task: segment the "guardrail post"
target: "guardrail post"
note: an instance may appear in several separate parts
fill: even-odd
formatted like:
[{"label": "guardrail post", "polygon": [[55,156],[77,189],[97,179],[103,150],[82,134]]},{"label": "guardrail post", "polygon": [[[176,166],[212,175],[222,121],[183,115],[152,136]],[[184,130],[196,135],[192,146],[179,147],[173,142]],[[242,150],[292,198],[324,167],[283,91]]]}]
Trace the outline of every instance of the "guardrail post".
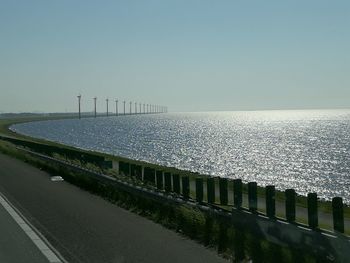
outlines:
[{"label": "guardrail post", "polygon": [[150,167],[148,173],[148,178],[149,182],[153,184],[154,186],[156,178],[155,177],[155,169],[151,168]]},{"label": "guardrail post", "polygon": [[209,204],[211,204],[215,203],[215,182],[214,178],[210,177],[208,177],[207,180],[207,200]]},{"label": "guardrail post", "polygon": [[318,228],[318,207],[317,194],[315,193],[308,193],[307,199],[308,211],[308,224],[310,228],[314,229]]},{"label": "guardrail post", "polygon": [[121,172],[126,176],[130,176],[130,164],[126,162],[122,162],[121,160],[120,164]]},{"label": "guardrail post", "polygon": [[296,203],[295,205],[296,198],[296,194],[294,189],[286,189],[285,192],[285,198],[286,196],[285,204],[285,208],[286,218],[288,222],[295,222],[296,214]]},{"label": "guardrail post", "polygon": [[240,179],[234,179],[233,182],[233,186],[234,194],[233,192],[234,198],[234,206],[237,208],[241,208],[242,204],[242,180]]},{"label": "guardrail post", "polygon": [[196,201],[200,203],[203,202],[203,178],[196,178]]},{"label": "guardrail post", "polygon": [[335,197],[332,199],[333,217],[333,221],[334,231],[341,232],[339,233],[344,233],[344,219],[343,206],[343,202],[341,197]]},{"label": "guardrail post", "polygon": [[189,176],[182,176],[182,194],[184,199],[188,199],[189,197],[190,191]]},{"label": "guardrail post", "polygon": [[257,183],[255,182],[249,182],[248,185],[248,196],[249,210],[254,213],[255,212],[257,211]]},{"label": "guardrail post", "polygon": [[271,218],[274,218],[275,216],[275,186],[271,185],[269,185],[265,187],[266,193],[266,215]]},{"label": "guardrail post", "polygon": [[180,178],[179,174],[174,174],[172,175],[173,181],[173,191],[178,194],[180,194]]},{"label": "guardrail post", "polygon": [[223,205],[227,205],[228,203],[228,182],[226,178],[219,178],[219,186],[220,200],[220,204]]},{"label": "guardrail post", "polygon": [[164,175],[164,188],[166,192],[170,192],[171,190],[171,173],[167,172],[165,172]]},{"label": "guardrail post", "polygon": [[157,170],[156,173],[156,183],[157,189],[162,190],[163,188],[163,171]]}]

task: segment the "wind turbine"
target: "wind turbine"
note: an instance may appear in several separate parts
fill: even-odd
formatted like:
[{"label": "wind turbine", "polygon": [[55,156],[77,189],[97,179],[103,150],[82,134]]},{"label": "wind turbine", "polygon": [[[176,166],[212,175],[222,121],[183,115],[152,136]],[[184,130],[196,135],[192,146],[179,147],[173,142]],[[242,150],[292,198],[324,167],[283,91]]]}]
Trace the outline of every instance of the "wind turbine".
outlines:
[{"label": "wind turbine", "polygon": [[108,108],[109,100],[107,97],[106,102],[107,111],[106,114],[108,118],[109,115],[109,109]]},{"label": "wind turbine", "polygon": [[116,106],[116,116],[118,116],[118,100],[115,100]]},{"label": "wind turbine", "polygon": [[129,104],[130,104],[129,113],[131,116],[132,112],[132,101],[130,101]]},{"label": "wind turbine", "polygon": [[123,101],[124,107],[124,116],[126,113],[126,108],[125,110],[126,106],[125,108],[126,101],[125,100]]},{"label": "wind turbine", "polygon": [[94,116],[96,119],[97,113],[96,107],[97,101],[97,97],[95,97],[93,98],[94,102]]},{"label": "wind turbine", "polygon": [[79,114],[79,119],[81,119],[81,94],[80,94],[76,97],[78,98],[78,102]]}]

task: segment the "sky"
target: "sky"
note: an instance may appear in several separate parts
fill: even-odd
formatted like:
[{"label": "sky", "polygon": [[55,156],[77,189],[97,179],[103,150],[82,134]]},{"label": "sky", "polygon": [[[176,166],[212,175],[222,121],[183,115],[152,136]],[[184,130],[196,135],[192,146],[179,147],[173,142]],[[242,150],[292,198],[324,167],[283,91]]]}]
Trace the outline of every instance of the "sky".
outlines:
[{"label": "sky", "polygon": [[101,1],[79,0],[0,0],[0,112],[69,112],[77,110],[77,95],[82,94],[82,111],[93,111],[93,97],[97,96],[98,111],[105,112],[105,99],[134,101],[168,106],[169,111],[253,110],[284,109],[350,108],[350,1],[298,0],[273,1],[233,0],[149,0]]}]

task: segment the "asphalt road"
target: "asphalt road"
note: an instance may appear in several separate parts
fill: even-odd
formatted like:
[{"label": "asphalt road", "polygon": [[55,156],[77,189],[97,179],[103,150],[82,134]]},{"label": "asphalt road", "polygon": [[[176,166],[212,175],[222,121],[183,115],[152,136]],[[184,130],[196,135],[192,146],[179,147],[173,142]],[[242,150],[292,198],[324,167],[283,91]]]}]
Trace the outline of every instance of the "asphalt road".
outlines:
[{"label": "asphalt road", "polygon": [[51,182],[49,174],[22,162],[4,155],[0,154],[0,190],[8,199],[46,238],[61,254],[68,262],[100,262],[104,263],[113,262],[182,262],[228,262],[218,256],[215,251],[210,250],[167,229],[144,218],[116,206],[102,199],[65,182]]},{"label": "asphalt road", "polygon": [[45,256],[41,252],[23,230],[19,226],[1,204],[0,206],[0,262],[5,263],[26,263],[30,261],[37,263],[47,263],[49,262]]}]

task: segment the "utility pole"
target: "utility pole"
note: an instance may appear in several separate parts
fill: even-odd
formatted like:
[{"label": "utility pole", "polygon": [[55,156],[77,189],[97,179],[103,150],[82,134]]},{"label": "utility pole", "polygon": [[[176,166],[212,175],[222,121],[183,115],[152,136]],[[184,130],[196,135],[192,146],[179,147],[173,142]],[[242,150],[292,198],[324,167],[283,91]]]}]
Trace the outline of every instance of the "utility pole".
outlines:
[{"label": "utility pole", "polygon": [[126,113],[126,106],[125,108],[126,101],[125,100],[123,101],[124,107],[124,116]]},{"label": "utility pole", "polygon": [[109,112],[108,105],[109,100],[107,97],[106,101],[107,111],[107,115],[106,113],[107,117],[109,116]]},{"label": "utility pole", "polygon": [[81,95],[80,94],[76,97],[78,98],[78,102],[79,114],[79,119],[81,119]]},{"label": "utility pole", "polygon": [[116,106],[116,116],[118,116],[118,100],[115,100]]},{"label": "utility pole", "polygon": [[96,119],[97,113],[97,108],[96,110],[97,106],[96,108],[97,101],[97,97],[92,98],[94,99],[94,116]]}]

